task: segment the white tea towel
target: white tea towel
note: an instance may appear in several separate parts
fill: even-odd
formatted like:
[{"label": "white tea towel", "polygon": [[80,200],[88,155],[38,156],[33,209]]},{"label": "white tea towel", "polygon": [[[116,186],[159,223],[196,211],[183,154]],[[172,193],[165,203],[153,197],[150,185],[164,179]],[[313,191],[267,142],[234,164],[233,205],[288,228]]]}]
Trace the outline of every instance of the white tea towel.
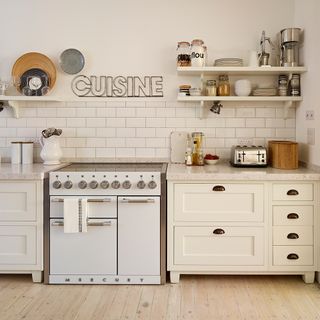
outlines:
[{"label": "white tea towel", "polygon": [[87,199],[82,199],[80,200],[79,201],[79,223],[81,227],[80,226],[80,231],[83,232],[87,232],[87,222],[88,214]]},{"label": "white tea towel", "polygon": [[75,233],[79,232],[79,199],[77,198],[72,198],[70,199],[64,198],[64,204],[63,208],[64,212],[64,233]]}]

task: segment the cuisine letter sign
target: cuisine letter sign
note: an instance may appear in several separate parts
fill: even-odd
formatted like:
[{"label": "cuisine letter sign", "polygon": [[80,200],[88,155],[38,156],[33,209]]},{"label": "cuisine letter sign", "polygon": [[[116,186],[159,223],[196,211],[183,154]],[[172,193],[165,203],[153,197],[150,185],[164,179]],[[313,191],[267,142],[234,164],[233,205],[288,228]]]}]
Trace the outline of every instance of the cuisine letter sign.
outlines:
[{"label": "cuisine letter sign", "polygon": [[142,77],[134,76],[118,76],[114,77],[108,76],[92,76],[78,75],[73,80],[71,86],[73,93],[79,97],[163,97],[163,76],[146,76]]}]

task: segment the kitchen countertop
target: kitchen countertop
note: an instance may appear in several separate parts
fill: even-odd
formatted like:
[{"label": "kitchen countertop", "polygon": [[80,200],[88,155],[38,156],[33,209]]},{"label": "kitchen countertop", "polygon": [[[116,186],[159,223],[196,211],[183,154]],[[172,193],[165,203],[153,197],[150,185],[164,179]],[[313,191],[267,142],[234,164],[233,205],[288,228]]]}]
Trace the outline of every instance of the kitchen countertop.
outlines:
[{"label": "kitchen countertop", "polygon": [[0,179],[3,180],[41,180],[48,176],[48,172],[58,169],[67,165],[69,163],[62,163],[58,165],[44,165],[41,163],[35,163],[26,165],[22,164],[0,163]]},{"label": "kitchen countertop", "polygon": [[264,180],[262,181],[271,180],[303,180],[301,181],[310,180],[320,180],[320,172],[315,171],[304,167],[294,170],[282,170],[269,167],[265,168],[237,168],[233,167],[227,162],[222,162],[215,165],[195,166],[186,166],[183,164],[169,164],[167,170],[167,180],[193,181],[206,180]]}]

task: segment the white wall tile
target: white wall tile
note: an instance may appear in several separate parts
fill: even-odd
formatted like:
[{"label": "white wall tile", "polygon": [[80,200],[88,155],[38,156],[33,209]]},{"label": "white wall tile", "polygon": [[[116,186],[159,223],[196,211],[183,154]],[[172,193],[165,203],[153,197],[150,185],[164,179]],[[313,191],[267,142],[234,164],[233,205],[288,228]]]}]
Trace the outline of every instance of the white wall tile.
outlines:
[{"label": "white wall tile", "polygon": [[254,138],[255,136],[255,129],[251,128],[236,128],[236,137],[249,138]]},{"label": "white wall tile", "polygon": [[220,114],[220,116],[225,118],[230,117],[235,117],[235,108],[222,108]]},{"label": "white wall tile", "polygon": [[266,119],[266,127],[269,128],[278,128],[285,127],[285,123],[284,119],[277,119],[273,118],[271,119]]},{"label": "white wall tile", "polygon": [[69,108],[63,107],[65,108],[57,108],[57,117],[61,117],[65,118],[70,117],[75,117],[76,115],[76,109],[74,108]]},{"label": "white wall tile", "polygon": [[106,123],[106,122],[105,118],[87,118],[86,121],[86,126],[89,127],[95,127],[97,128],[101,127],[105,127]]},{"label": "white wall tile", "polygon": [[66,138],[66,146],[69,147],[79,148],[80,147],[86,147],[86,139],[84,138]]},{"label": "white wall tile", "polygon": [[155,157],[155,149],[153,148],[137,148],[136,151],[136,157],[148,158]]},{"label": "white wall tile", "polygon": [[[55,128],[61,128],[61,127],[65,127],[66,126],[66,119],[63,118],[49,118],[46,120],[46,125],[47,127],[55,127]],[[41,126],[38,126],[38,127],[41,127]],[[42,126],[44,128],[44,126]],[[45,122],[44,122],[45,123]]]},{"label": "white wall tile", "polygon": [[106,141],[106,146],[109,148],[117,148],[124,147],[126,146],[126,142],[125,138],[122,138],[116,137],[114,138],[107,138]]},{"label": "white wall tile", "polygon": [[156,116],[156,108],[146,107],[148,108],[136,108],[136,116],[138,117],[142,117],[151,118]]},{"label": "white wall tile", "polygon": [[96,129],[94,128],[78,128],[77,127],[76,132],[77,137],[95,137],[96,135]]},{"label": "white wall tile", "polygon": [[113,108],[124,107],[126,106],[126,102],[124,101],[109,101],[111,102],[107,102],[106,104],[108,108],[111,107]]},{"label": "white wall tile", "polygon": [[86,146],[89,147],[94,147],[98,148],[96,147],[102,148],[106,146],[106,139],[104,138],[87,138],[86,141]]},{"label": "white wall tile", "polygon": [[183,107],[179,108],[176,108],[176,114],[175,116],[179,118],[179,117],[186,118],[194,118],[196,114],[195,112],[195,108],[193,107]]},{"label": "white wall tile", "polygon": [[77,148],[76,151],[76,157],[79,158],[94,158],[95,156],[95,148]]},{"label": "white wall tile", "polygon": [[26,119],[20,118],[19,119],[13,118],[8,118],[7,121],[7,126],[8,128],[12,127],[16,128],[20,127],[24,127],[28,126],[26,124]]},{"label": "white wall tile", "polygon": [[62,130],[62,136],[65,137],[75,137],[76,135],[76,129],[74,128],[61,128]]},{"label": "white wall tile", "polygon": [[116,148],[116,157],[135,157],[135,150],[137,149],[133,148]]},{"label": "white wall tile", "polygon": [[36,135],[36,129],[34,128],[17,128],[17,136],[20,137],[35,137]]},{"label": "white wall tile", "polygon": [[207,122],[206,119],[192,118],[186,118],[185,121],[185,127],[187,128],[194,127],[205,128],[207,126]]},{"label": "white wall tile", "polygon": [[276,109],[274,108],[256,108],[256,117],[261,118],[275,118],[276,116]]},{"label": "white wall tile", "polygon": [[62,157],[65,158],[75,158],[76,156],[76,148],[68,148],[64,147],[63,149],[62,147]]},{"label": "white wall tile", "polygon": [[144,108],[146,105],[146,103],[142,101],[127,101],[126,103],[126,107],[131,108]]},{"label": "white wall tile", "polygon": [[226,119],[222,118],[208,118],[206,122],[207,123],[207,127],[219,128],[227,126],[226,125]]},{"label": "white wall tile", "polygon": [[156,136],[159,137],[169,137],[172,131],[176,131],[175,128],[156,128]]},{"label": "white wall tile", "polygon": [[146,127],[150,127],[154,128],[161,127],[165,127],[166,125],[165,126],[166,122],[166,119],[164,118],[147,118],[146,121]]},{"label": "white wall tile", "polygon": [[185,120],[184,118],[167,118],[166,121],[166,127],[177,128],[181,128],[186,127]]},{"label": "white wall tile", "polygon": [[288,128],[295,128],[296,126],[296,119],[286,119],[285,122],[285,127]]},{"label": "white wall tile", "polygon": [[166,141],[165,138],[146,138],[146,147],[157,148],[164,148],[165,146]]},{"label": "white wall tile", "polygon": [[126,147],[134,147],[138,148],[141,147],[145,147],[145,138],[126,138]]},{"label": "white wall tile", "polygon": [[171,118],[175,117],[176,109],[174,108],[157,108],[156,111],[156,116],[158,117],[162,117]]},{"label": "white wall tile", "polygon": [[97,127],[96,132],[97,137],[115,137],[116,135],[116,128],[98,128]]},{"label": "white wall tile", "polygon": [[108,107],[110,108],[98,108],[96,109],[96,113],[97,117],[116,117],[116,108],[112,108]]},{"label": "white wall tile", "polygon": [[83,118],[68,118],[67,121],[67,127],[74,128],[81,128],[86,127],[86,120]]},{"label": "white wall tile", "polygon": [[266,123],[264,118],[248,118],[247,120],[246,118],[245,126],[248,128],[262,128],[266,126]]},{"label": "white wall tile", "polygon": [[295,130],[291,128],[279,128],[277,129],[276,130],[276,137],[279,138],[286,138],[290,139],[295,138]]},{"label": "white wall tile", "polygon": [[76,111],[76,116],[79,117],[84,117],[82,118],[91,117],[95,117],[96,115],[96,108],[77,108]]},{"label": "white wall tile", "polygon": [[37,108],[37,116],[40,117],[57,117],[57,109],[55,108]]},{"label": "white wall tile", "polygon": [[155,137],[156,135],[156,129],[154,128],[136,128],[136,136],[139,137]]},{"label": "white wall tile", "polygon": [[127,118],[130,117],[135,117],[136,115],[136,109],[134,108],[124,108],[120,107],[122,108],[116,108],[116,116],[119,117]]},{"label": "white wall tile", "polygon": [[147,101],[146,103],[146,107],[149,108],[162,108],[166,106],[166,102],[164,101]]},{"label": "white wall tile", "polygon": [[224,147],[225,145],[225,139],[223,138],[206,138],[205,141],[205,147],[207,148],[211,148]]},{"label": "white wall tile", "polygon": [[20,117],[23,118],[37,117],[37,108],[30,107],[26,107],[24,108],[19,108]]},{"label": "white wall tile", "polygon": [[138,129],[132,128],[117,128],[116,131],[116,136],[119,137],[135,137],[136,135],[136,130]]},{"label": "white wall tile", "polygon": [[226,148],[230,148],[235,145],[238,145],[238,139],[234,138],[226,138],[225,141],[225,146]]},{"label": "white wall tile", "polygon": [[240,108],[236,108],[236,117],[245,117],[243,118],[251,117],[255,117],[255,108],[248,108],[238,107]]},{"label": "white wall tile", "polygon": [[17,134],[17,129],[15,128],[0,128],[0,137],[15,137]]},{"label": "white wall tile", "polygon": [[96,148],[96,157],[99,158],[111,158],[109,157],[114,158],[116,156],[115,149],[116,148]]},{"label": "white wall tile", "polygon": [[126,119],[124,118],[107,118],[106,121],[106,126],[109,127],[125,127],[126,125]]},{"label": "white wall tile", "polygon": [[165,158],[169,159],[170,155],[170,152],[168,148],[159,148],[155,149],[156,152],[155,157],[160,158]]},{"label": "white wall tile", "polygon": [[243,127],[243,129],[246,125],[246,124],[245,120],[247,119],[241,118],[228,118],[227,117],[225,126],[228,127],[235,128],[239,128]]},{"label": "white wall tile", "polygon": [[215,136],[221,138],[230,138],[235,137],[235,128],[218,128],[220,129],[216,129],[216,131]]},{"label": "white wall tile", "polygon": [[259,138],[265,137],[266,138],[275,137],[275,129],[271,128],[257,128],[256,131],[256,137]]},{"label": "white wall tile", "polygon": [[126,127],[138,127],[136,128],[141,127],[145,127],[145,118],[127,118],[126,121]]}]

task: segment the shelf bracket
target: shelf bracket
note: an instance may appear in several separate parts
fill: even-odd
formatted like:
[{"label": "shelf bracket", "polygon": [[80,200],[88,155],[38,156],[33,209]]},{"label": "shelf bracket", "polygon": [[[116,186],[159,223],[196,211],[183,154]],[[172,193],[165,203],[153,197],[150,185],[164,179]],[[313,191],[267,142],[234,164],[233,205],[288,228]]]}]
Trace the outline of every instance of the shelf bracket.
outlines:
[{"label": "shelf bracket", "polygon": [[289,110],[293,105],[293,101],[288,101],[284,102],[284,119],[287,119],[288,117]]}]

